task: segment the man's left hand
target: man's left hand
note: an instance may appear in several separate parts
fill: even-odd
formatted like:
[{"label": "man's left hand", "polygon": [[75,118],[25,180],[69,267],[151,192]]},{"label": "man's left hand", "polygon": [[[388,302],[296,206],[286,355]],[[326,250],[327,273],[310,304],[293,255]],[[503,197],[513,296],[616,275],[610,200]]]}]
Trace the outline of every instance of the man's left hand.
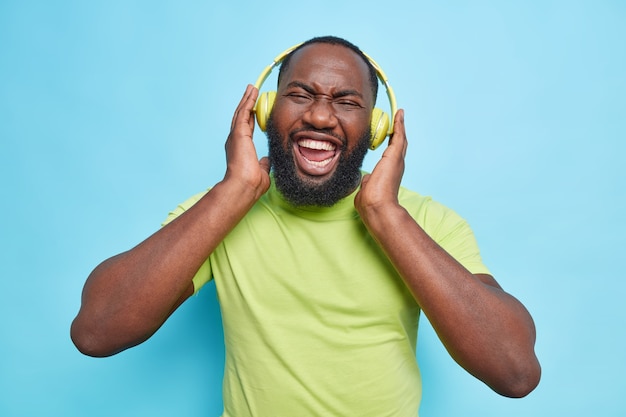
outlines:
[{"label": "man's left hand", "polygon": [[408,144],[406,137],[404,121],[404,110],[400,109],[395,115],[394,122],[394,132],[389,139],[389,143],[371,174],[366,174],[362,179],[360,189],[355,198],[355,207],[365,221],[367,221],[367,214],[372,211],[376,212],[382,209],[383,211],[390,204],[397,206],[398,202],[398,193],[404,171],[406,151]]}]

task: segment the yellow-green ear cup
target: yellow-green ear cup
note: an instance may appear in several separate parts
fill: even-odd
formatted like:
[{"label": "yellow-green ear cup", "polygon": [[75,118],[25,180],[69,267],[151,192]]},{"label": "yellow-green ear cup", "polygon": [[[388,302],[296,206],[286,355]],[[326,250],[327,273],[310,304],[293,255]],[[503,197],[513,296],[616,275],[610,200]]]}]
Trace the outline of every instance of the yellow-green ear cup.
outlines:
[{"label": "yellow-green ear cup", "polygon": [[370,149],[374,150],[384,141],[387,135],[389,128],[390,121],[388,115],[384,112],[378,108],[374,108],[372,112],[371,123],[371,135]]},{"label": "yellow-green ear cup", "polygon": [[258,99],[256,105],[256,117],[257,123],[259,127],[262,131],[266,131],[267,122],[269,118],[275,99],[276,95],[276,91],[269,91],[261,94]]}]

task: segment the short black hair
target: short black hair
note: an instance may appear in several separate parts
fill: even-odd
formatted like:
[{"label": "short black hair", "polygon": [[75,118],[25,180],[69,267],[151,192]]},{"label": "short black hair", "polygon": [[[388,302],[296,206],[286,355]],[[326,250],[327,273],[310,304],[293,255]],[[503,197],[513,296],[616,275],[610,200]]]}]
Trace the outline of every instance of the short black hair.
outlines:
[{"label": "short black hair", "polygon": [[315,37],[308,40],[299,45],[284,58],[281,63],[278,76],[278,83],[279,85],[283,74],[289,67],[291,59],[294,53],[306,46],[318,43],[343,46],[351,50],[361,57],[368,67],[369,73],[369,80],[373,95],[374,102],[376,101],[378,90],[378,81],[377,70],[360,48],[348,41],[342,38],[334,36],[322,36],[320,37]]}]

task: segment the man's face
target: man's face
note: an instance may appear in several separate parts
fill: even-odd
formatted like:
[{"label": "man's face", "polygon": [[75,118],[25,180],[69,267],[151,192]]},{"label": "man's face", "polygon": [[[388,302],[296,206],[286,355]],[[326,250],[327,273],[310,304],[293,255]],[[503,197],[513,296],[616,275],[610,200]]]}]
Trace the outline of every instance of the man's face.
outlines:
[{"label": "man's face", "polygon": [[267,128],[270,150],[269,154],[277,186],[286,198],[296,205],[309,205],[330,206],[356,189],[360,179],[360,168],[369,144],[370,132],[370,120],[374,99],[369,82],[367,65],[358,55],[343,46],[324,44],[312,44],[301,49],[293,56],[289,67],[282,75],[275,102]]}]

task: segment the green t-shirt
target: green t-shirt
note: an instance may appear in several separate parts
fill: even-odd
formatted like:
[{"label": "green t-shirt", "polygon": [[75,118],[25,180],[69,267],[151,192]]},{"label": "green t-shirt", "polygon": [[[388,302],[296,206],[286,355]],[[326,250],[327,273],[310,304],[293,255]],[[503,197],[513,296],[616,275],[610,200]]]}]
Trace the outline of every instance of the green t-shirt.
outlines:
[{"label": "green t-shirt", "polygon": [[[224,417],[269,416],[326,416],[392,417],[417,416],[421,395],[421,377],[415,357],[419,307],[394,268],[369,234],[354,207],[354,193],[330,208],[295,208],[286,202],[273,185],[209,257],[193,279],[196,290],[214,278],[222,314],[226,355],[224,383]],[[483,264],[472,232],[466,222],[452,211],[428,198],[402,188],[398,199],[428,234],[472,273],[490,273]],[[182,204],[167,218],[169,222],[202,198],[202,192]]]}]

